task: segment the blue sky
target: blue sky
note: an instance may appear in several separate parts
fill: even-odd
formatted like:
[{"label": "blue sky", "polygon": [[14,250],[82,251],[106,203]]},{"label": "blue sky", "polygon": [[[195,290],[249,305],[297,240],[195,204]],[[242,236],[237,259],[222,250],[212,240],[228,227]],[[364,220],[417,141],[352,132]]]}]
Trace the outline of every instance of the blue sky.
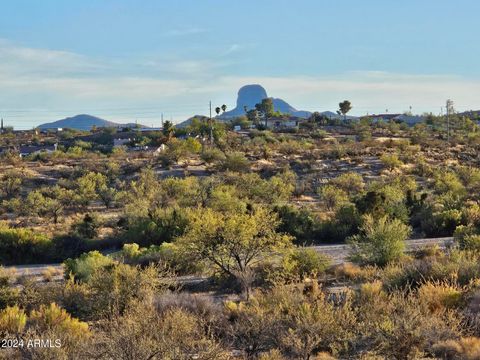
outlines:
[{"label": "blue sky", "polygon": [[412,106],[414,112],[438,111],[448,97],[453,99],[458,110],[480,109],[480,48],[478,24],[480,2],[471,0],[448,1],[444,0],[283,1],[279,0],[237,1],[70,0],[17,0],[0,3],[0,114],[8,123],[20,128],[80,113],[88,113],[116,121],[137,120],[148,125],[158,125],[161,112],[178,122],[194,114],[207,112],[208,100],[233,108],[238,87],[250,83],[262,83],[270,96],[283,98],[300,110],[334,110],[340,100],[351,99],[356,115],[385,111],[402,112]]}]

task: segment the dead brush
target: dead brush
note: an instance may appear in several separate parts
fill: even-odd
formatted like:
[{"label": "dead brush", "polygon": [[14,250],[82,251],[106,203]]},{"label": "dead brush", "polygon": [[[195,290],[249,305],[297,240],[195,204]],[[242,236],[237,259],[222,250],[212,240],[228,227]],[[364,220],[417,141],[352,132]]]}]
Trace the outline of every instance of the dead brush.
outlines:
[{"label": "dead brush", "polygon": [[434,312],[457,307],[461,304],[463,297],[464,289],[447,281],[428,281],[418,289],[418,294],[419,302],[423,303],[429,307],[430,311]]},{"label": "dead brush", "polygon": [[452,340],[454,339],[438,342],[433,347],[433,351],[435,355],[440,357],[443,359],[456,359],[471,360],[475,360],[480,358],[480,338],[474,337],[465,337],[458,340]]},{"label": "dead brush", "polygon": [[0,267],[0,286],[7,286],[12,284],[16,282],[17,278],[17,275],[15,269],[7,269],[1,266]]},{"label": "dead brush", "polygon": [[49,266],[44,270],[42,272],[42,277],[45,282],[52,282],[56,276],[62,275],[61,274],[61,270],[57,269],[53,267]]}]

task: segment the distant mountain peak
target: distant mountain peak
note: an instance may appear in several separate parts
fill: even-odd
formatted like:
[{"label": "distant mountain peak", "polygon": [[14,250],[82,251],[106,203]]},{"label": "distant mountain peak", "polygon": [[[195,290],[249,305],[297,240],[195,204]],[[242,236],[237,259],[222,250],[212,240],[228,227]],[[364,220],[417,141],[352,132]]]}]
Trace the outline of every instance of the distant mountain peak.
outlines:
[{"label": "distant mountain peak", "polygon": [[[230,118],[240,116],[245,114],[245,107],[249,110],[255,108],[256,104],[261,102],[264,99],[269,97],[264,87],[258,84],[250,84],[244,86],[239,89],[235,108],[221,115],[220,118]],[[307,111],[299,111],[282,99],[278,98],[272,98],[274,109],[276,111],[300,117],[308,117],[311,113]]]},{"label": "distant mountain peak", "polygon": [[250,85],[245,85],[239,89],[236,103],[236,107],[243,111],[245,106],[249,109],[253,109],[257,103],[263,99],[268,98],[267,92],[261,85],[257,84],[252,84]]}]

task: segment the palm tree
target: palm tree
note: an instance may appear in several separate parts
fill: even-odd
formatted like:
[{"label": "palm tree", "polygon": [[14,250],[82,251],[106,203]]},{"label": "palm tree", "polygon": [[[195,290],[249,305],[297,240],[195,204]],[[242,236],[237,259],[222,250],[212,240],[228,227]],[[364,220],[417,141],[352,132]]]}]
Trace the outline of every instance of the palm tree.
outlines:
[{"label": "palm tree", "polygon": [[215,111],[218,116],[221,110],[221,108],[220,107],[216,107],[215,110]]},{"label": "palm tree", "polygon": [[224,103],[221,107],[222,111],[225,112],[227,108],[227,107]]}]

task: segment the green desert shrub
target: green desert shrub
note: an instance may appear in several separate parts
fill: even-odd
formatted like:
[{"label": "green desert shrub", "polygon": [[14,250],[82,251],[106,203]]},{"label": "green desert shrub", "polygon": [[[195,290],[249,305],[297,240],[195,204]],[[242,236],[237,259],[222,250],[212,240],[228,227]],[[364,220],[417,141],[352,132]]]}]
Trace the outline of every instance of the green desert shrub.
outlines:
[{"label": "green desert shrub", "polygon": [[16,264],[41,263],[48,260],[52,245],[51,240],[45,235],[23,228],[11,228],[4,222],[0,222],[0,263],[7,264]]},{"label": "green desert shrub", "polygon": [[465,226],[461,225],[455,229],[454,238],[460,249],[478,251],[480,251],[480,234],[477,233],[477,229],[471,226]]},{"label": "green desert shrub", "polygon": [[386,216],[376,220],[370,215],[366,215],[363,220],[363,224],[360,229],[360,234],[350,237],[348,241],[351,247],[351,257],[353,261],[363,264],[374,264],[383,266],[393,261],[398,260],[402,257],[405,249],[405,242],[409,236],[411,231],[410,227],[406,225],[398,219],[389,220]]},{"label": "green desert shrub", "polygon": [[242,152],[232,152],[226,154],[226,158],[219,163],[219,169],[223,171],[244,172],[248,172],[250,169],[250,164],[248,160]]},{"label": "green desert shrub", "polygon": [[166,207],[162,208],[158,207],[150,210],[148,216],[142,216],[134,217],[128,220],[127,228],[123,235],[125,242],[133,242],[137,243],[141,246],[160,245],[164,242],[169,242],[176,237],[183,235],[186,228],[189,223],[188,211],[183,208],[177,207]]},{"label": "green desert shrub", "polygon": [[128,264],[145,266],[152,263],[157,264],[157,263],[168,268],[178,274],[189,274],[201,272],[202,268],[202,263],[196,259],[191,258],[179,250],[178,246],[174,243],[166,242],[160,245],[153,245],[143,248],[136,243],[124,244],[120,255],[123,261]]},{"label": "green desert shrub", "polygon": [[324,273],[331,264],[331,261],[329,257],[320,253],[313,249],[303,248],[298,248],[289,252],[284,257],[282,263],[282,270],[285,274],[288,277],[296,279],[302,279],[313,276],[314,277]]},{"label": "green desert shrub", "polygon": [[82,254],[81,256],[75,259],[69,259],[65,260],[64,264],[65,268],[65,277],[74,276],[75,280],[82,281],[88,281],[92,274],[99,269],[102,268],[113,265],[115,261],[111,258],[103,255],[97,251],[91,251],[91,252]]},{"label": "green desert shrub", "polygon": [[204,162],[208,164],[220,162],[225,160],[225,154],[220,150],[216,148],[207,148],[200,154],[201,158]]}]

